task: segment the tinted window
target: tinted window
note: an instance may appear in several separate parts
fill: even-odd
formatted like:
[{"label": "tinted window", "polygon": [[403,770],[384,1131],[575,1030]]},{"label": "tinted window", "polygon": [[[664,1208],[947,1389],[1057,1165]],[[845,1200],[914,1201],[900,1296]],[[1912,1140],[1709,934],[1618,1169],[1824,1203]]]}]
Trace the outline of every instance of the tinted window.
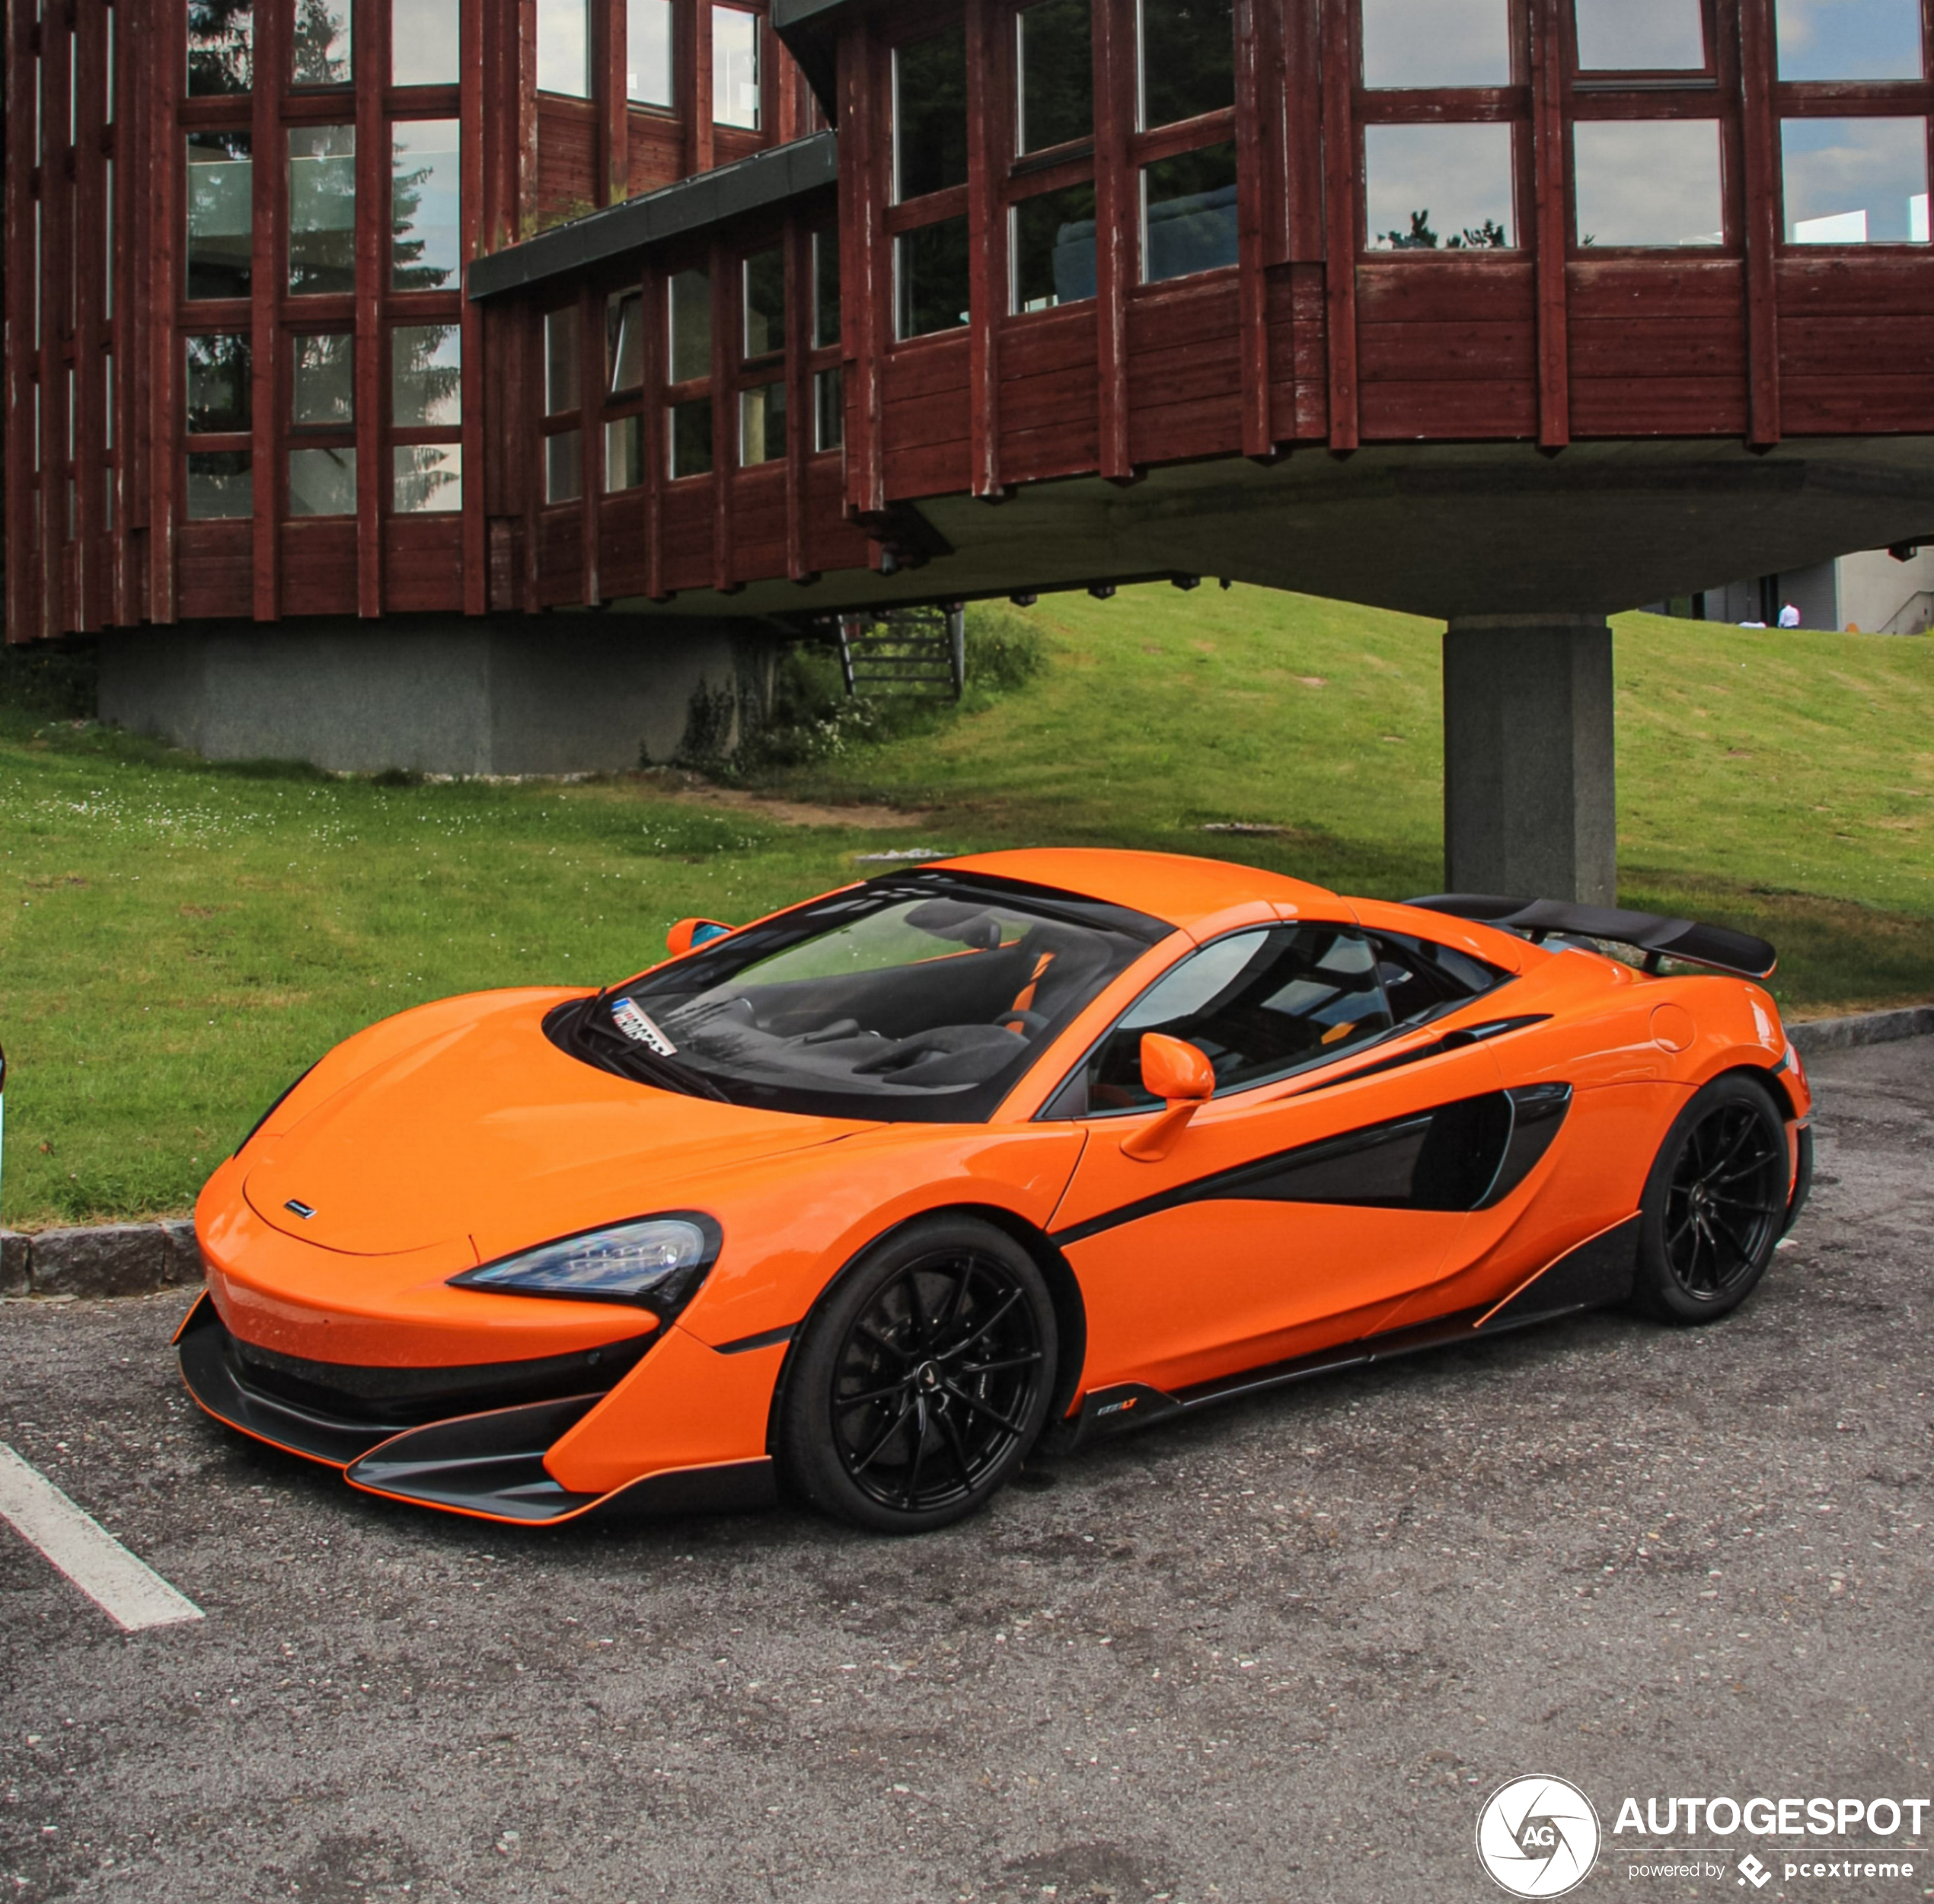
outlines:
[{"label": "tinted window", "polygon": [[[1393,1022],[1379,978],[1377,955],[1363,933],[1339,927],[1307,924],[1233,934],[1193,955],[1157,981],[1120,1020],[1089,1060],[1087,1111],[1098,1114],[1154,1107],[1156,1102],[1141,1086],[1139,1056],[1143,1035],[1157,1032],[1198,1046],[1212,1061],[1219,1094],[1253,1086],[1350,1049],[1390,1029]],[[1063,1114],[1082,1115],[1079,1105],[1057,1104]]]},{"label": "tinted window", "polygon": [[959,28],[902,46],[895,54],[895,141],[896,198],[904,202],[966,181],[967,175],[965,98],[966,66],[965,30]]},{"label": "tinted window", "polygon": [[1379,974],[1393,1019],[1399,1025],[1416,1022],[1490,989],[1511,975],[1457,949],[1412,936],[1383,933],[1374,936]]}]

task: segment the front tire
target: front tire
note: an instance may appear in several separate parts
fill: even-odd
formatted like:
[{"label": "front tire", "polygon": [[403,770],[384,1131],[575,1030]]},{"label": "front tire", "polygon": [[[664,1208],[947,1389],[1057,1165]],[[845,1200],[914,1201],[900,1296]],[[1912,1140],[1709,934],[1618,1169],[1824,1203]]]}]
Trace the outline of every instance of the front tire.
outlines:
[{"label": "front tire", "polygon": [[809,1322],[781,1405],[778,1453],[793,1488],[821,1511],[877,1531],[908,1534],[941,1528],[978,1510],[1016,1471],[1039,1434],[1052,1403],[1058,1345],[1055,1306],[1040,1270],[1026,1251],[1005,1233],[977,1218],[924,1218],[873,1245],[844,1274]]},{"label": "front tire", "polygon": [[1789,1156],[1784,1122],[1767,1091],[1749,1078],[1734,1073],[1715,1080],[1696,1094],[1671,1128],[1652,1167],[1643,1196],[1633,1306],[1658,1319],[1677,1325],[1698,1325],[1728,1316],[1746,1299],[1762,1277],[1787,1223]]}]

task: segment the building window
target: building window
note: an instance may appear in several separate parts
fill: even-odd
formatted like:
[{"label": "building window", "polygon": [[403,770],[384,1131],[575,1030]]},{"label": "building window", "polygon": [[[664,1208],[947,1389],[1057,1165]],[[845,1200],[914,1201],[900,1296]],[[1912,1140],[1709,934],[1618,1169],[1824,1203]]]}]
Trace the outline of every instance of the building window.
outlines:
[{"label": "building window", "polygon": [[391,127],[392,159],[390,289],[399,292],[455,289],[461,269],[460,200],[461,173],[460,126],[456,119],[394,122]]},{"label": "building window", "polygon": [[252,167],[250,133],[238,130],[187,133],[186,295],[190,299],[245,297],[251,292],[252,244]]},{"label": "building window", "polygon": [[669,471],[673,479],[710,473],[713,465],[713,404],[708,386],[712,369],[712,288],[709,272],[697,268],[672,273],[667,285],[667,450]]},{"label": "building window", "polygon": [[967,177],[965,42],[964,28],[957,28],[900,46],[893,55],[895,199],[903,203],[965,183]]},{"label": "building window", "polygon": [[720,125],[757,131],[761,125],[760,35],[761,15],[715,5],[712,9],[714,122]]},{"label": "building window", "polygon": [[1017,313],[1036,311],[1093,298],[1096,294],[1096,189],[1091,182],[1024,199],[1012,207],[1010,253],[1012,276],[1012,309]]},{"label": "building window", "polygon": [[[353,78],[352,11],[349,0],[296,0],[291,46],[291,84],[297,88],[349,85]],[[398,11],[407,0],[398,0]]]},{"label": "building window", "polygon": [[574,305],[547,313],[544,323],[545,412],[548,416],[578,410],[580,407],[580,388],[578,310]]},{"label": "building window", "polygon": [[965,216],[943,219],[901,234],[895,241],[897,335],[908,340],[965,326],[969,321],[970,294],[969,222]]},{"label": "building window", "polygon": [[837,231],[821,231],[812,235],[812,252],[814,283],[814,311],[812,345],[815,350],[838,346],[841,338],[840,241]]},{"label": "building window", "polygon": [[748,256],[742,263],[744,312],[742,354],[749,359],[783,351],[786,346],[785,258],[783,249],[777,247]]},{"label": "building window", "polygon": [[669,473],[673,480],[708,474],[713,470],[713,407],[709,397],[675,403],[669,407]]},{"label": "building window", "polygon": [[616,494],[640,486],[643,481],[643,418],[638,413],[608,419],[605,426],[605,491]]},{"label": "building window", "polygon": [[787,390],[783,381],[773,381],[743,390],[739,394],[740,421],[740,466],[748,467],[783,458],[787,453]]},{"label": "building window", "polygon": [[1091,137],[1093,132],[1092,31],[1089,0],[1043,0],[1016,15],[1016,150],[1025,155]]},{"label": "building window", "polygon": [[1708,62],[1702,0],[1575,0],[1579,69],[1588,72],[1656,72],[1706,70]]},{"label": "building window", "polygon": [[1138,0],[1138,25],[1139,124],[1144,130],[1175,123],[1233,107],[1234,99],[1233,0]]},{"label": "building window", "polygon": [[247,439],[252,421],[251,352],[249,337],[239,333],[192,334],[184,338],[184,416],[187,440],[186,461],[186,512],[190,521],[243,518],[253,515],[251,467]]},{"label": "building window", "polygon": [[842,368],[836,365],[815,374],[815,448],[819,452],[838,450],[843,445],[844,401]]},{"label": "building window", "polygon": [[578,307],[573,304],[547,313],[544,319],[544,465],[545,501],[551,505],[573,501],[582,496],[582,388],[580,343],[581,317]]},{"label": "building window", "polygon": [[1374,250],[1480,250],[1509,247],[1514,242],[1513,129],[1508,123],[1371,125],[1365,129],[1365,203],[1370,244]]},{"label": "building window", "polygon": [[669,381],[676,384],[709,377],[711,372],[711,292],[709,273],[697,269],[673,273],[669,284]]},{"label": "building window", "polygon": [[672,0],[626,0],[626,96],[631,103],[669,110],[675,104],[674,30]]},{"label": "building window", "polygon": [[291,426],[296,429],[342,429],[353,427],[354,399],[354,338],[349,333],[297,333],[291,338]]},{"label": "building window", "polygon": [[1233,142],[1202,148],[1157,161],[1141,169],[1143,277],[1152,283],[1234,265],[1237,262],[1237,152]]},{"label": "building window", "polygon": [[356,215],[355,127],[352,125],[292,127],[288,132],[289,174],[288,289],[294,294],[343,292],[355,289]]},{"label": "building window", "polygon": [[582,494],[582,430],[577,427],[552,433],[545,438],[545,502],[551,506],[579,501]]},{"label": "building window", "polygon": [[460,0],[391,0],[391,84],[397,87],[457,84],[460,77]]},{"label": "building window", "polygon": [[190,97],[227,95],[248,92],[252,87],[252,6],[244,0],[189,0],[187,11],[187,92]]},{"label": "building window", "polygon": [[396,514],[446,513],[461,510],[462,497],[461,445],[455,443],[396,445],[392,451],[392,509]]},{"label": "building window", "polygon": [[1368,88],[1428,89],[1460,87],[1504,87],[1512,82],[1508,0],[1361,0],[1363,85]]},{"label": "building window", "polygon": [[1581,247],[1716,247],[1725,242],[1719,123],[1712,120],[1579,122],[1572,128],[1577,241]]},{"label": "building window", "polygon": [[354,515],[356,508],[356,451],[353,446],[291,448],[288,454],[288,514],[291,518]]},{"label": "building window", "polygon": [[458,325],[453,324],[395,327],[391,331],[391,422],[397,429],[455,426],[461,422],[461,333]]},{"label": "building window", "polygon": [[643,375],[643,294],[638,291],[614,294],[608,298],[606,311],[606,368],[608,396],[618,397],[637,391],[642,386]]},{"label": "building window", "polygon": [[1797,244],[1927,244],[1929,238],[1927,123],[1923,119],[1864,117],[1788,119],[1781,126],[1786,241]]},{"label": "building window", "polygon": [[536,0],[537,86],[540,91],[587,98],[591,95],[591,33],[588,0]]},{"label": "building window", "polygon": [[1920,81],[1925,76],[1921,0],[1840,0],[1830,6],[1817,0],[1776,0],[1779,78],[1784,81]]}]

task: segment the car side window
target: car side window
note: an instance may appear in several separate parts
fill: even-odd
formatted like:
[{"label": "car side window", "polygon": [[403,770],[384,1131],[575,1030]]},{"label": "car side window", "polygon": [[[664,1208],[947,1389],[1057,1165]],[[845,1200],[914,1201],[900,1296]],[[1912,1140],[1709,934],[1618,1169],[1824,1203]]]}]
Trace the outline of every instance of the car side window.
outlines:
[{"label": "car side window", "polygon": [[1366,935],[1349,928],[1310,924],[1237,933],[1206,946],[1164,974],[1127,1011],[1058,1098],[1050,1115],[1080,1115],[1148,1108],[1157,1102],[1142,1088],[1139,1051],[1144,1035],[1156,1032],[1194,1044],[1209,1056],[1220,1096],[1272,1080],[1358,1046],[1391,1029],[1393,1021],[1379,976],[1377,954]]},{"label": "car side window", "polygon": [[1399,1026],[1420,1022],[1492,989],[1512,975],[1458,949],[1408,935],[1380,933],[1372,936],[1380,978],[1394,1022]]}]

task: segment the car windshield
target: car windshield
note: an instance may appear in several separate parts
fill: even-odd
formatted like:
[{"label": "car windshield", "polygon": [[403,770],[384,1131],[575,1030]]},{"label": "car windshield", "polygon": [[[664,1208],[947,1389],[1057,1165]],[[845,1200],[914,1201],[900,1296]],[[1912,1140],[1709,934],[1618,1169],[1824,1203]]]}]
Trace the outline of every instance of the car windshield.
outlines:
[{"label": "car windshield", "polygon": [[1042,1050],[1117,974],[1173,929],[1142,914],[1046,888],[958,875],[900,875],[820,899],[552,1016],[551,1035],[577,1056],[655,1084],[771,1108],[888,1121],[980,1121],[988,1117]]}]

